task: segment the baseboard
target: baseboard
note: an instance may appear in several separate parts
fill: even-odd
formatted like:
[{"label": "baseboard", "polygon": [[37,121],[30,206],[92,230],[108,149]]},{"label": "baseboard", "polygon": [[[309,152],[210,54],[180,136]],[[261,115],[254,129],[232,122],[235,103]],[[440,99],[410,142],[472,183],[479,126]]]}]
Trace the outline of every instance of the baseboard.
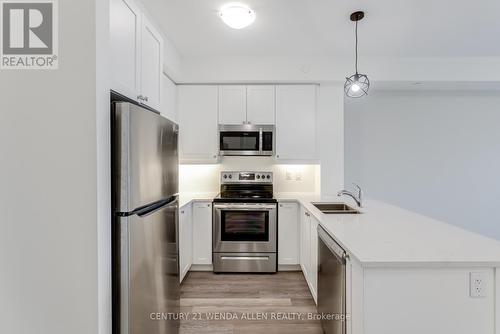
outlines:
[{"label": "baseboard", "polygon": [[211,264],[209,265],[193,264],[190,269],[189,271],[213,271],[213,265]]},{"label": "baseboard", "polygon": [[[213,271],[213,265],[208,265],[194,264],[190,267],[189,271]],[[278,265],[278,271],[301,271],[301,269],[300,265]]]},{"label": "baseboard", "polygon": [[298,265],[278,265],[278,271],[301,271],[301,269],[300,265],[296,264]]}]

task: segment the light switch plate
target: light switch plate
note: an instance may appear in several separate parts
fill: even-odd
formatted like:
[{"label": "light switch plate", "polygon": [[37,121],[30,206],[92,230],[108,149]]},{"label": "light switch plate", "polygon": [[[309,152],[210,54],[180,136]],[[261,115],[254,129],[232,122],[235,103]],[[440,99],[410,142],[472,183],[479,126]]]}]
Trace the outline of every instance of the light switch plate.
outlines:
[{"label": "light switch plate", "polygon": [[483,272],[471,272],[470,275],[470,297],[475,298],[482,298],[486,297],[486,287],[487,289],[486,274]]}]

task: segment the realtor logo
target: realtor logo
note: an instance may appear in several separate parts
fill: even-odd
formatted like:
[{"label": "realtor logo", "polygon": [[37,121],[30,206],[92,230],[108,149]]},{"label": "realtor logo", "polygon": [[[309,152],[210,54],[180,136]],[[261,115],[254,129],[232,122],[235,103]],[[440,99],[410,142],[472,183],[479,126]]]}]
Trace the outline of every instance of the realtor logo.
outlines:
[{"label": "realtor logo", "polygon": [[0,68],[5,69],[58,69],[58,39],[57,0],[32,0],[28,2],[16,0],[0,0],[1,36],[1,59]]}]

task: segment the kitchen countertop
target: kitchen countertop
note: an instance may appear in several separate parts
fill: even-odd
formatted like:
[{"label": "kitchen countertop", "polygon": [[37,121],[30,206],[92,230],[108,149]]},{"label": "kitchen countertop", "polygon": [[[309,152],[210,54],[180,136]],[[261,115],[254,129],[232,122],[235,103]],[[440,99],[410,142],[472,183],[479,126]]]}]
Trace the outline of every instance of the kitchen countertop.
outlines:
[{"label": "kitchen countertop", "polygon": [[182,192],[180,193],[179,194],[179,208],[180,208],[188,204],[193,201],[212,201],[218,194],[218,192]]},{"label": "kitchen countertop", "polygon": [[[275,193],[275,197],[281,202],[291,201],[300,203],[316,218],[321,226],[347,251],[351,257],[355,257],[363,266],[405,266],[446,267],[461,266],[488,267],[500,267],[500,242],[443,222],[376,200],[368,199],[364,200],[364,207],[360,209],[363,214],[324,214],[311,204],[311,202],[343,202],[356,207],[353,200],[345,196],[341,198],[335,196],[325,197],[308,193]],[[210,200],[217,196],[216,192],[206,193],[180,193],[180,206],[187,204],[191,201]]]},{"label": "kitchen countertop", "polygon": [[322,227],[352,256],[358,259],[363,266],[433,266],[437,267],[450,266],[477,266],[500,267],[500,241],[492,239],[434,219],[380,201],[369,199],[365,200],[361,209],[362,214],[324,214],[311,204],[311,202],[344,202],[356,208],[353,200],[347,197],[323,197],[316,195],[286,193],[276,195],[279,201],[296,200],[308,210],[319,222]]}]

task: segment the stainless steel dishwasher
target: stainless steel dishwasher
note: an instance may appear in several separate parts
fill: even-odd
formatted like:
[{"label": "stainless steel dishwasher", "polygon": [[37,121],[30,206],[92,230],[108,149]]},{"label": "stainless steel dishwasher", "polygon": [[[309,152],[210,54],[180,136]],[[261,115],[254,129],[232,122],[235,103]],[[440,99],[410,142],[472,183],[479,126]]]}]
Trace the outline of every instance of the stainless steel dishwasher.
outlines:
[{"label": "stainless steel dishwasher", "polygon": [[329,334],[346,334],[346,320],[345,322],[346,311],[346,252],[335,242],[321,226],[318,226],[318,240],[319,260],[318,273],[318,298],[317,303],[318,313],[331,317],[331,320],[325,320],[323,316],[321,322],[324,333]]}]

